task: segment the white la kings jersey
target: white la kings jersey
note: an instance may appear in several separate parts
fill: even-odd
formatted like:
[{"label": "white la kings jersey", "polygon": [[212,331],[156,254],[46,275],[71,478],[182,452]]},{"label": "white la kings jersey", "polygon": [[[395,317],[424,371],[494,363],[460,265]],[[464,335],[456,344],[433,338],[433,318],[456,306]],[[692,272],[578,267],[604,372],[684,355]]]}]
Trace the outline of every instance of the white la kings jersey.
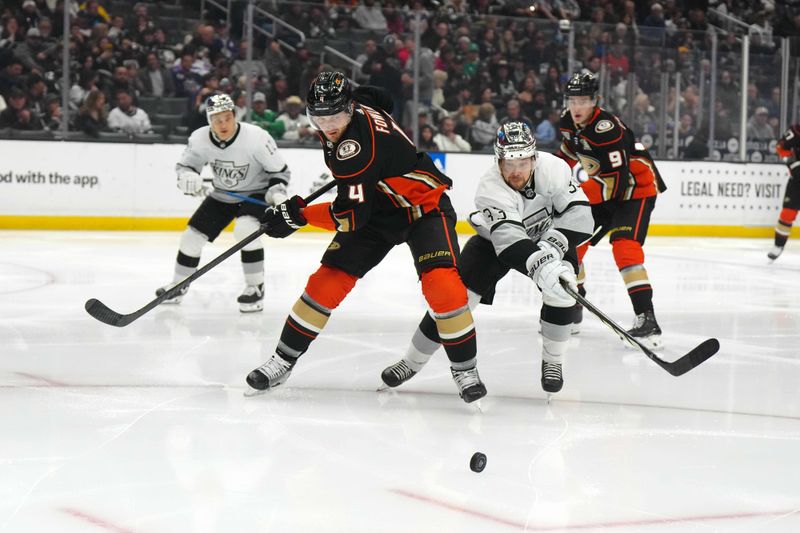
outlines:
[{"label": "white la kings jersey", "polygon": [[259,127],[246,123],[238,123],[237,133],[227,142],[218,140],[212,133],[208,125],[194,131],[189,138],[188,143],[176,167],[178,173],[187,168],[199,173],[206,163],[212,170],[214,191],[209,195],[217,200],[227,203],[235,203],[240,200],[218,191],[233,191],[241,194],[262,193],[270,186],[280,182],[286,184],[290,181],[290,172],[271,135]]},{"label": "white la kings jersey", "polygon": [[537,242],[544,232],[552,228],[558,229],[568,238],[571,250],[591,236],[594,224],[590,206],[587,198],[580,187],[572,181],[570,168],[562,159],[545,152],[538,152],[533,179],[533,191],[528,190],[528,197],[507,185],[502,177],[498,164],[494,163],[480,179],[475,198],[477,211],[470,215],[469,221],[481,237],[491,241],[499,258],[519,270],[524,271],[525,260],[535,249],[530,245]]}]

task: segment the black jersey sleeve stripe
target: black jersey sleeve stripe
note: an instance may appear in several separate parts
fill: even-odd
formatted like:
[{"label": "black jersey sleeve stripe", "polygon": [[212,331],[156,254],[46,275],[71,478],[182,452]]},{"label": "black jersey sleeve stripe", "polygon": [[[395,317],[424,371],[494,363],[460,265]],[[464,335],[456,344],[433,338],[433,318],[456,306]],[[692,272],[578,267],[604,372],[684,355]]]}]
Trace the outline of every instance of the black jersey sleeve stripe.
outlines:
[{"label": "black jersey sleeve stripe", "polygon": [[529,239],[522,239],[507,247],[497,256],[501,262],[527,276],[526,263],[531,254],[536,252],[539,248]]},{"label": "black jersey sleeve stripe", "polygon": [[521,222],[513,220],[503,220],[491,226],[490,231],[490,233],[495,231],[496,230],[501,226],[507,224],[515,225],[521,227],[524,231],[525,226]]},{"label": "black jersey sleeve stripe", "polygon": [[579,206],[590,206],[590,203],[587,201],[575,201],[569,203],[564,210],[560,212],[558,211],[554,211],[554,216],[559,217],[574,207]]}]

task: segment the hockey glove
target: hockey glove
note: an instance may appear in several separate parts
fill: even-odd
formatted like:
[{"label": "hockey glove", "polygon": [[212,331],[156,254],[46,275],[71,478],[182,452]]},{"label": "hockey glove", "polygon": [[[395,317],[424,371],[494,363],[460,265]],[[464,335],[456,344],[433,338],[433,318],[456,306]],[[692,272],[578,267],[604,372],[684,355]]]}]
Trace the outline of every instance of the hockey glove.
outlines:
[{"label": "hockey glove", "polygon": [[557,307],[567,307],[574,305],[575,301],[561,286],[560,279],[564,279],[572,289],[577,291],[577,280],[574,272],[569,263],[562,262],[554,251],[547,250],[540,250],[529,257],[526,263],[528,274],[542,291],[544,303]]},{"label": "hockey glove", "polygon": [[281,183],[276,183],[276,184],[268,188],[265,194],[265,201],[268,205],[273,206],[277,206],[287,200],[287,190],[285,184]]},{"label": "hockey glove", "polygon": [[184,171],[178,174],[177,182],[177,186],[184,194],[196,196],[203,194],[203,180],[198,173],[191,171]]},{"label": "hockey glove", "polygon": [[541,235],[537,246],[542,250],[546,251],[550,250],[557,253],[559,259],[563,259],[569,248],[569,242],[565,235],[556,229],[550,229]]},{"label": "hockey glove", "polygon": [[283,238],[287,237],[303,226],[307,224],[306,218],[302,215],[301,211],[306,205],[303,199],[296,195],[275,207],[271,207],[266,210],[262,218],[262,222],[266,227],[265,233],[274,238]]}]

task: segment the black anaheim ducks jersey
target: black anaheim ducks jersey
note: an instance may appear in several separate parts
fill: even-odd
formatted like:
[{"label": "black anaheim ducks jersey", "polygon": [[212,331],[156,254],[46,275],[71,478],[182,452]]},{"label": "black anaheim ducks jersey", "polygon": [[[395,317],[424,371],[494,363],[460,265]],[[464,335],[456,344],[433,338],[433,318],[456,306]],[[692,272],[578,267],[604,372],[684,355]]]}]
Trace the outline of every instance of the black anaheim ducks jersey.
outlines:
[{"label": "black anaheim ducks jersey", "polygon": [[337,195],[331,206],[331,212],[339,232],[355,231],[369,223],[379,229],[398,230],[408,226],[423,215],[437,208],[442,194],[452,185],[452,181],[438,169],[426,153],[419,153],[411,140],[384,110],[355,102],[352,120],[338,142],[332,143],[320,135],[325,155],[325,162],[337,182]]},{"label": "black anaheim ducks jersey", "polygon": [[653,196],[666,189],[654,162],[646,148],[636,140],[633,132],[616,116],[598,107],[587,124],[580,129],[576,126],[569,111],[565,109],[562,113],[560,121],[560,129],[563,137],[560,151],[566,157],[579,162],[590,178],[582,187],[592,205],[611,200],[626,200],[643,198]]},{"label": "black anaheim ducks jersey", "polygon": [[788,157],[793,159],[796,161],[800,160],[800,124],[795,124],[788,129],[778,141],[776,148],[776,152],[782,157]]}]

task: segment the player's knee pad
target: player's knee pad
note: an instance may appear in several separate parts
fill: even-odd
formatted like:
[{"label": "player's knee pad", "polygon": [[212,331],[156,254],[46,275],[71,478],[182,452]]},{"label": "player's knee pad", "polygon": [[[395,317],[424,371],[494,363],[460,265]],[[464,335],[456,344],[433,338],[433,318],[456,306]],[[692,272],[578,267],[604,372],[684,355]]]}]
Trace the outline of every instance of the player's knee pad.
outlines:
[{"label": "player's knee pad", "polygon": [[[233,232],[237,242],[240,241],[254,232],[259,229],[260,225],[259,221],[254,216],[244,215],[246,216],[241,216],[236,219]],[[263,248],[260,237],[252,241],[242,249],[246,251],[258,250]]]},{"label": "player's knee pad", "polygon": [[641,244],[637,241],[630,239],[617,239],[612,242],[612,250],[618,269],[622,269],[636,265],[640,265],[644,263],[644,253]]},{"label": "player's knee pad", "polygon": [[787,225],[791,226],[796,218],[797,216],[798,210],[794,209],[787,208],[783,208],[780,213],[779,220]]},{"label": "player's knee pad", "polygon": [[190,226],[188,226],[181,236],[179,247],[180,252],[187,256],[194,257],[200,257],[203,247],[207,244],[208,240],[207,236]]},{"label": "player's knee pad", "polygon": [[468,303],[467,291],[456,269],[452,267],[432,268],[421,275],[422,290],[430,308],[436,314],[445,314],[466,307]]},{"label": "player's knee pad", "polygon": [[310,276],[304,292],[317,303],[326,308],[332,310],[336,308],[340,304],[355,285],[358,278],[339,269],[325,265],[322,265],[315,273]]}]

